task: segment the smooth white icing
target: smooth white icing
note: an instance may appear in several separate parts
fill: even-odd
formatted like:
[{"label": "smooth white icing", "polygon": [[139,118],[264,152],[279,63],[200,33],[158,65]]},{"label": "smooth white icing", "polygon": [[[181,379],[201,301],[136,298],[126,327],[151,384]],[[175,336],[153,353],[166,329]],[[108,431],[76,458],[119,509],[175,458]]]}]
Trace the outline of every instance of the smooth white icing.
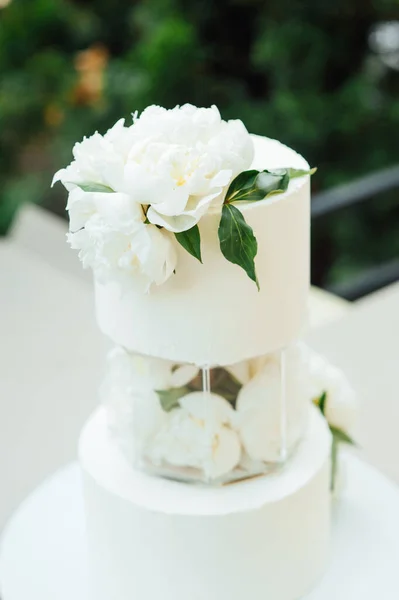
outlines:
[{"label": "smooth white icing", "polygon": [[92,598],[96,600],[120,600],[164,598],[168,600],[219,600],[224,597],[232,600],[253,599],[296,600],[309,590],[322,574],[328,553],[330,525],[330,435],[324,419],[312,408],[308,432],[295,455],[280,473],[218,488],[178,483],[150,476],[132,469],[109,434],[104,409],[99,409],[87,424],[81,436],[79,453],[84,479],[92,589]]},{"label": "smooth white icing", "polygon": [[[189,362],[201,365],[227,365],[284,347],[298,335],[305,320],[309,280],[310,181],[308,176],[291,181],[288,191],[263,201],[239,205],[247,222],[253,229],[258,241],[258,253],[255,261],[260,287],[260,292],[241,268],[228,262],[221,253],[217,233],[220,215],[211,213],[203,217],[199,224],[202,242],[202,265],[177,244],[178,261],[175,275],[148,294],[131,290],[122,294],[117,284],[95,284],[97,320],[101,330],[116,343],[136,352],[182,362]],[[252,167],[257,169],[284,167],[308,168],[307,162],[294,151],[274,140],[253,136],[255,147],[255,157]]]}]

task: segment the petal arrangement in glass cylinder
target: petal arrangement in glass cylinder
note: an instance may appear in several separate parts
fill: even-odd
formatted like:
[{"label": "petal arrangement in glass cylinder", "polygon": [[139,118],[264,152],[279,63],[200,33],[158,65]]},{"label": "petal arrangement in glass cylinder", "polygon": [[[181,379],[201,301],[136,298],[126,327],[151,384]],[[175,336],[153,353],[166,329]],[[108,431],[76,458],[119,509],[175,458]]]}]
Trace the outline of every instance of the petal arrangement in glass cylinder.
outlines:
[{"label": "petal arrangement in glass cylinder", "polygon": [[225,483],[244,479],[273,471],[289,457],[305,430],[310,398],[310,391],[305,367],[304,350],[300,344],[294,343],[283,350],[228,366],[199,367],[131,353],[117,346],[108,357],[108,372],[103,387],[103,396],[112,430],[124,452],[132,463],[151,473],[183,481],[198,481],[208,483]]}]

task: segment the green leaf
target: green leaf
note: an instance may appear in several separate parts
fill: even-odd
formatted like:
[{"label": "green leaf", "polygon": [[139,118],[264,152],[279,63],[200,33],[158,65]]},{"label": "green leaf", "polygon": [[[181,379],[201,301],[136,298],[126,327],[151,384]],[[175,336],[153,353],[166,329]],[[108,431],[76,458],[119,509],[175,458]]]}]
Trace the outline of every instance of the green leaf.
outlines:
[{"label": "green leaf", "polygon": [[86,192],[90,192],[109,193],[113,193],[114,191],[113,189],[105,185],[96,183],[86,183],[82,184],[77,184],[77,186],[81,189]]},{"label": "green leaf", "polygon": [[315,167],[308,170],[303,170],[299,169],[291,168],[286,169],[291,180],[292,179],[302,177],[306,175],[312,176],[317,170],[317,168]]},{"label": "green leaf", "polygon": [[333,436],[333,439],[337,442],[345,443],[351,445],[356,445],[354,441],[347,433],[340,429],[330,425],[330,429]]},{"label": "green leaf", "polygon": [[327,393],[328,392],[324,391],[319,398],[318,398],[314,401],[315,403],[319,408],[324,417],[325,415],[325,409],[327,398]]},{"label": "green leaf", "polygon": [[218,231],[221,251],[227,260],[242,267],[250,278],[255,282],[259,291],[259,285],[256,274],[254,260],[257,253],[257,242],[252,229],[246,222],[240,211],[234,206],[230,204],[225,204],[222,209],[222,213]]},{"label": "green leaf", "polygon": [[200,234],[199,230],[198,225],[194,225],[191,229],[181,232],[174,234],[177,240],[191,255],[197,259],[202,263],[200,243]]},{"label": "green leaf", "polygon": [[179,407],[179,399],[188,393],[189,391],[187,387],[182,387],[178,388],[173,388],[166,390],[157,390],[156,393],[158,394],[160,402],[162,407],[165,412],[169,412],[175,408]]},{"label": "green leaf", "polygon": [[338,444],[337,440],[333,437],[331,451],[331,473],[330,488],[332,492],[335,490],[336,481],[338,466],[338,458],[339,460],[338,451]]},{"label": "green leaf", "polygon": [[274,193],[281,193],[287,189],[289,181],[289,175],[285,169],[281,169],[276,171],[261,171],[251,170],[242,172],[233,180],[228,189],[225,200],[226,204],[233,202],[244,201],[257,201],[262,200]]},{"label": "green leaf", "polygon": [[236,196],[238,196],[238,201],[241,194],[245,194],[253,189],[256,183],[256,180],[259,174],[259,170],[249,170],[240,173],[231,183],[228,189],[226,194],[225,203],[237,201]]},{"label": "green leaf", "polygon": [[273,195],[285,192],[288,188],[290,177],[288,173],[287,169],[275,169],[277,170],[269,171],[265,170],[260,172],[257,179],[257,184],[261,190],[264,194],[263,198],[267,198]]},{"label": "green leaf", "polygon": [[[352,445],[356,445],[354,441],[346,432],[341,429],[331,425],[329,425],[330,430],[332,434],[335,443],[344,443]],[[325,411],[326,407],[326,403],[328,402],[328,394],[325,390],[319,397],[315,399],[314,402],[319,408],[322,414],[326,417]]]},{"label": "green leaf", "polygon": [[250,170],[242,172],[233,180],[228,189],[225,200],[225,204],[242,201],[257,201],[262,200],[276,194],[282,193],[286,191],[291,179],[313,174],[316,170],[315,168],[308,170],[303,170],[291,168],[280,168],[282,169],[266,170],[260,171],[254,170]]},{"label": "green leaf", "polygon": [[354,441],[347,433],[340,429],[330,425],[329,427],[333,437],[332,441],[331,456],[331,465],[332,469],[331,474],[331,490],[333,491],[335,487],[338,466],[339,454],[339,445],[342,443],[353,445],[356,445]]}]

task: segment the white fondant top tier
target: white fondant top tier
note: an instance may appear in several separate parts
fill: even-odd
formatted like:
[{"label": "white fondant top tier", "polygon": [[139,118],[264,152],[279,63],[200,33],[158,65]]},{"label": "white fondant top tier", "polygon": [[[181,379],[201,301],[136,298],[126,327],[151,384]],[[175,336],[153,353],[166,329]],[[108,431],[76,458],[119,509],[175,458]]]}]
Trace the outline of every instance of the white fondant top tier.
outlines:
[{"label": "white fondant top tier", "polygon": [[[203,265],[176,243],[178,256],[176,274],[161,286],[152,288],[148,294],[132,290],[122,292],[116,283],[95,285],[97,319],[100,329],[116,343],[136,352],[180,362],[188,362],[200,365],[224,365],[271,352],[286,345],[298,336],[305,320],[309,283],[310,243],[310,187],[309,176],[292,180],[286,192],[258,202],[238,204],[246,221],[252,227],[258,242],[258,251],[255,261],[260,291],[240,267],[227,261],[220,251],[218,236],[220,213],[209,213],[199,221]],[[278,141],[253,135],[255,155],[252,167],[259,170],[283,167],[310,168],[304,158]]]}]

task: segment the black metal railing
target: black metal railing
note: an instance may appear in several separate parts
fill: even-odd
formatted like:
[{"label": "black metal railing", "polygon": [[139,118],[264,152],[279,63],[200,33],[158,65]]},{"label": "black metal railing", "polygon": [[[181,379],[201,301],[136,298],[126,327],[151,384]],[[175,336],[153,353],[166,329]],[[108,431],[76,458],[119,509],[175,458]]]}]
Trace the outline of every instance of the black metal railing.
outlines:
[{"label": "black metal railing", "polygon": [[[399,188],[399,165],[390,168],[384,169],[358,179],[350,183],[337,186],[329,190],[313,195],[311,213],[313,223],[322,217],[334,214],[343,209],[379,196],[385,193]],[[352,279],[328,286],[328,290],[349,300],[355,300],[399,280],[399,258],[366,269]]]}]

